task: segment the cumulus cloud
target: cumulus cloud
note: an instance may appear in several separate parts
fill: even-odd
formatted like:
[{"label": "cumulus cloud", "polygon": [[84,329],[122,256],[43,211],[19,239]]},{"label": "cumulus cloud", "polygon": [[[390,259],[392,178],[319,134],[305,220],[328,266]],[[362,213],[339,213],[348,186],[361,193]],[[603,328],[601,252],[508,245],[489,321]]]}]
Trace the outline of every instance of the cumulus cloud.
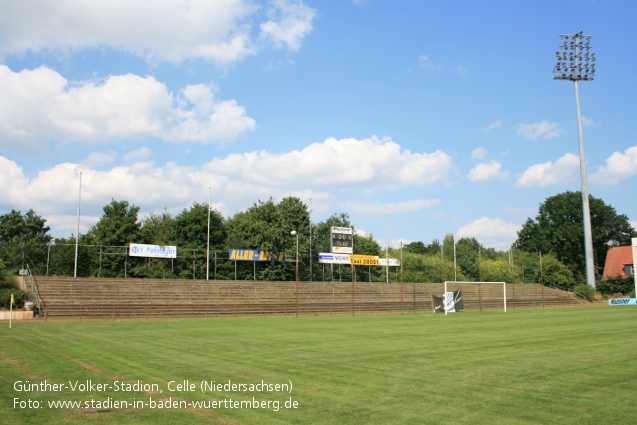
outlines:
[{"label": "cumulus cloud", "polygon": [[89,168],[94,167],[99,167],[103,165],[111,163],[115,161],[115,153],[111,151],[107,152],[93,152],[81,163]]},{"label": "cumulus cloud", "polygon": [[606,166],[600,167],[599,170],[590,177],[591,181],[603,185],[614,185],[618,184],[632,176],[637,174],[637,146],[633,146],[625,150],[624,153],[618,152],[614,152],[606,161]]},{"label": "cumulus cloud", "polygon": [[298,1],[282,0],[274,0],[272,5],[267,14],[271,20],[260,24],[261,36],[272,41],[276,47],[281,47],[285,44],[291,50],[298,50],[304,37],[312,31],[312,21],[316,14],[315,10]]},{"label": "cumulus cloud", "polygon": [[480,147],[473,149],[471,156],[471,159],[482,159],[486,158],[487,152],[488,151],[484,148]]},{"label": "cumulus cloud", "polygon": [[187,59],[200,58],[226,63],[237,61],[256,52],[259,47],[255,38],[259,27],[262,34],[276,44],[286,45],[291,49],[298,49],[302,39],[311,31],[315,12],[300,1],[284,0],[274,0],[266,15],[258,13],[260,7],[250,0],[198,1],[174,0],[140,0],[132,2],[124,0],[110,0],[102,3],[89,0],[59,0],[50,2],[35,0],[22,0],[18,2],[4,2],[0,16],[0,58],[9,54],[22,54],[28,51],[39,52],[44,50],[67,52],[85,48],[107,46],[132,53],[151,61],[180,62]]},{"label": "cumulus cloud", "polygon": [[264,151],[257,151],[240,154],[233,154],[223,159],[215,159],[206,165],[206,169],[215,170],[237,179],[251,182],[255,181],[287,187],[297,186],[298,181],[311,181],[313,187],[344,188],[379,187],[398,188],[410,185],[425,185],[448,180],[452,166],[452,158],[441,150],[430,153],[413,153],[408,150],[403,150],[394,140],[373,138],[359,140],[351,138],[338,140],[330,137],[323,142],[313,143],[300,151],[296,150],[279,154],[274,154]]},{"label": "cumulus cloud", "polygon": [[561,157],[554,163],[551,161],[541,164],[537,164],[529,167],[517,181],[517,186],[522,187],[549,186],[553,185],[566,184],[572,182],[576,179],[576,173],[579,169],[579,156],[568,153]]},{"label": "cumulus cloud", "polygon": [[148,148],[144,147],[142,148],[136,149],[127,153],[123,156],[126,161],[133,161],[138,160],[145,159],[151,156],[153,152]]},{"label": "cumulus cloud", "polygon": [[66,141],[103,142],[114,139],[131,138],[135,139],[156,138],[170,142],[184,142],[188,141],[205,143],[234,140],[240,134],[255,127],[255,121],[247,115],[245,109],[233,100],[218,100],[215,86],[199,84],[187,86],[177,94],[170,93],[165,85],[151,76],[143,77],[131,74],[112,76],[98,82],[91,81],[71,84],[57,72],[45,67],[15,72],[0,64],[0,149],[34,150],[50,140]]},{"label": "cumulus cloud", "polygon": [[479,182],[484,182],[498,180],[503,180],[507,178],[510,172],[501,171],[502,164],[493,160],[488,163],[482,163],[478,164],[468,173],[467,177],[470,181]]},{"label": "cumulus cloud", "polygon": [[559,123],[552,123],[545,121],[540,122],[531,124],[519,124],[517,134],[527,139],[534,140],[541,138],[546,139],[550,139],[558,137],[563,133]]},{"label": "cumulus cloud", "polygon": [[493,247],[500,250],[508,250],[511,244],[517,237],[517,232],[521,229],[520,225],[513,224],[499,218],[491,218],[484,216],[458,229],[458,237],[476,238],[482,245],[489,247]]},{"label": "cumulus cloud", "polygon": [[[217,158],[201,166],[184,166],[170,162],[162,165],[146,160],[153,154],[149,149],[143,148],[124,154],[132,163],[99,170],[86,165],[63,163],[41,171],[30,179],[16,162],[0,156],[0,187],[4,187],[3,196],[0,200],[0,210],[13,208],[34,209],[44,217],[54,217],[57,229],[73,229],[77,205],[79,174],[82,171],[82,214],[97,219],[101,214],[101,208],[113,198],[141,206],[144,211],[160,211],[165,208],[174,213],[191,205],[193,201],[206,201],[211,187],[213,203],[222,213],[229,215],[248,207],[258,199],[281,198],[289,196],[296,196],[306,201],[312,198],[314,211],[319,213],[339,204],[338,189],[364,189],[368,191],[383,188],[397,188],[443,182],[448,176],[452,167],[450,156],[439,151],[431,154],[408,152],[391,140],[372,138],[363,140],[349,139],[328,139],[321,143],[315,143],[302,150],[276,154],[260,151]],[[387,205],[391,212],[414,211],[438,205],[440,200],[421,200],[379,205],[380,214]]]}]

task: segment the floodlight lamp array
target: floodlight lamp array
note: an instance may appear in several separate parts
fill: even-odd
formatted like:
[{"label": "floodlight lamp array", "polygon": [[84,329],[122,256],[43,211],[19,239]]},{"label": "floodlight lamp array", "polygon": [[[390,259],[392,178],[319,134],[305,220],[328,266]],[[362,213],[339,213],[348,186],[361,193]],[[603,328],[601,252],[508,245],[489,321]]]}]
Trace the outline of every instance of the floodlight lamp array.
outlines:
[{"label": "floodlight lamp array", "polygon": [[584,81],[591,81],[594,79],[595,67],[595,53],[591,52],[590,40],[593,36],[585,35],[581,31],[576,34],[564,34],[560,35],[561,38],[560,51],[556,52],[557,63],[553,72],[553,78],[557,80]]}]

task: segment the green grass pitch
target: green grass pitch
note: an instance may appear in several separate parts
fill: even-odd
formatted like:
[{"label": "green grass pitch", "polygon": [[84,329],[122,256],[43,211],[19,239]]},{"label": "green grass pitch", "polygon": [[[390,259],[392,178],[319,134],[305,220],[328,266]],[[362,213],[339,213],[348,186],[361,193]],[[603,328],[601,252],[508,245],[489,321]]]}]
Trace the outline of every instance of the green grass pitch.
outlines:
[{"label": "green grass pitch", "polygon": [[[637,424],[637,307],[601,307],[537,309],[460,313],[448,315],[392,314],[286,317],[44,322],[0,323],[0,423],[13,424],[361,424]],[[82,408],[54,407],[48,403],[81,402]],[[272,387],[248,387],[266,382]],[[147,388],[134,387],[140,380]],[[124,402],[138,403],[125,409]],[[237,388],[224,388],[229,382]]]}]

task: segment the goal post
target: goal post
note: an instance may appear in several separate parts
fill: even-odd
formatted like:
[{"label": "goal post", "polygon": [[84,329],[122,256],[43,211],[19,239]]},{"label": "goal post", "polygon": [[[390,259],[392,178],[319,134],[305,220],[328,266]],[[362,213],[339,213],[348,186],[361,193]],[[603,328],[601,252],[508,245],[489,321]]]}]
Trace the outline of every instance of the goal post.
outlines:
[{"label": "goal post", "polygon": [[[458,287],[478,285],[479,289],[481,287],[479,285],[501,285],[502,287],[501,295],[497,297],[499,298],[501,296],[503,308],[503,312],[506,313],[507,311],[507,293],[506,282],[481,282],[459,281],[444,281],[444,289],[445,295],[448,291],[448,287],[453,288],[452,290],[454,290]],[[448,313],[445,309],[445,315]],[[463,292],[463,295],[467,292]]]}]

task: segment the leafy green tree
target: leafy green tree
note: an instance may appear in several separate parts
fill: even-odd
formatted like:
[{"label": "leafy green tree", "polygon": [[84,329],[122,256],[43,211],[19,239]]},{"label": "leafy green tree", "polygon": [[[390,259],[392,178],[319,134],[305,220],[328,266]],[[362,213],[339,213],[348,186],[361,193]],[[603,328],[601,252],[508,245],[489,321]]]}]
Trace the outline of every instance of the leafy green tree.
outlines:
[{"label": "leafy green tree", "polygon": [[544,255],[542,258],[542,283],[563,288],[573,288],[577,285],[572,271],[558,260],[552,253],[551,255]]},{"label": "leafy green tree", "polygon": [[[308,207],[297,197],[287,197],[277,204],[272,197],[267,201],[259,201],[245,211],[236,214],[227,221],[227,242],[229,248],[262,250],[269,253],[276,257],[283,253],[287,259],[296,258],[296,237],[290,233],[294,230],[298,232],[299,250],[299,260],[300,280],[308,278],[309,265],[310,223]],[[237,277],[244,279],[252,279],[256,270],[258,280],[290,280],[295,278],[295,263],[280,262],[273,260],[267,263],[254,264],[246,262],[237,262]]]},{"label": "leafy green tree", "polygon": [[[548,198],[540,205],[538,214],[534,220],[529,218],[518,233],[518,238],[514,244],[515,248],[530,252],[554,253],[557,259],[569,268],[574,274],[577,283],[584,282],[585,258],[582,206],[581,192],[572,192],[568,191]],[[594,258],[596,274],[600,275],[603,268],[607,252],[610,246],[630,244],[631,238],[637,236],[637,232],[631,226],[626,215],[618,214],[612,206],[606,204],[600,199],[589,196],[594,254]]]},{"label": "leafy green tree", "polygon": [[520,270],[518,266],[508,264],[508,261],[502,260],[497,260],[485,259],[482,263],[482,273],[483,281],[488,282],[505,282],[509,283],[514,282],[520,282]]},{"label": "leafy green tree", "polygon": [[421,241],[416,241],[409,244],[408,244],[403,247],[404,251],[416,254],[426,254],[427,252],[427,246]]},{"label": "leafy green tree", "polygon": [[[110,204],[103,207],[103,214],[99,221],[89,229],[84,239],[90,246],[84,247],[90,254],[92,263],[91,274],[96,276],[100,275],[104,277],[123,277],[128,274],[128,270],[134,270],[137,265],[144,262],[142,258],[128,258],[127,251],[128,245],[139,241],[141,236],[141,223],[138,219],[139,207],[130,204],[126,201],[118,201],[112,200]],[[82,244],[83,238],[79,238]]]},{"label": "leafy green tree", "polygon": [[[417,254],[404,250],[402,263],[403,271],[403,282],[433,283],[443,283],[445,280],[454,280],[453,265],[453,261],[442,259],[440,253],[436,255],[429,255]],[[458,272],[458,280],[467,280],[460,270]]]},{"label": "leafy green tree", "polygon": [[[184,209],[175,217],[171,226],[171,232],[174,236],[174,244],[177,245],[179,258],[177,270],[180,276],[186,278],[205,278],[206,270],[206,251],[208,244],[208,204],[195,203],[188,209]],[[218,211],[210,210],[210,243],[211,255],[216,250],[221,250],[225,248],[226,234],[226,221]]]},{"label": "leafy green tree", "polygon": [[46,262],[47,246],[53,238],[49,235],[50,227],[46,226],[46,220],[30,209],[24,216],[20,211],[12,210],[10,213],[0,216],[0,257],[5,263],[8,268],[16,272],[28,262],[31,266],[36,268],[35,272],[40,272],[46,268]]},{"label": "leafy green tree", "polygon": [[[75,272],[75,251],[76,239],[74,235],[68,238],[56,238],[50,248],[49,263],[48,275],[73,276]],[[95,255],[99,256],[99,249],[96,251],[91,245],[91,239],[84,234],[79,239],[77,272],[78,276],[99,276],[99,257],[95,258]],[[93,261],[98,261],[97,268],[93,274]]]}]

